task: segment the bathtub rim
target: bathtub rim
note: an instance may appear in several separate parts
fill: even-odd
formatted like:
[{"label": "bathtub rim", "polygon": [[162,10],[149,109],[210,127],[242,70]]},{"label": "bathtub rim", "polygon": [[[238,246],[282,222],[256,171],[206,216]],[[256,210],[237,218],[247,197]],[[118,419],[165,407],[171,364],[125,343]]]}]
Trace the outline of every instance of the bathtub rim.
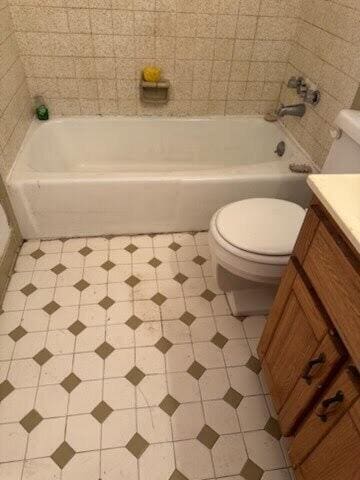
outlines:
[{"label": "bathtub rim", "polygon": [[[284,171],[243,173],[246,167],[255,164],[248,164],[237,167],[191,170],[171,171],[167,173],[163,171],[154,172],[146,171],[116,170],[100,171],[58,171],[54,172],[33,170],[27,165],[21,165],[22,156],[25,148],[31,137],[38,129],[49,122],[54,123],[62,123],[71,120],[95,120],[100,121],[105,120],[141,122],[150,122],[154,120],[160,120],[166,122],[186,121],[195,123],[199,121],[208,120],[214,121],[221,120],[233,121],[238,120],[262,120],[267,123],[262,115],[229,115],[223,116],[215,115],[188,117],[142,116],[144,117],[120,115],[81,115],[77,116],[55,117],[46,122],[40,121],[34,117],[28,129],[11,168],[6,178],[6,185],[15,184],[19,181],[42,179],[52,180],[59,179],[83,180],[103,179],[107,176],[120,179],[125,177],[129,180],[154,179],[158,180],[163,178],[167,180],[170,178],[179,179],[198,180],[202,178],[211,179],[227,178],[231,176],[236,176],[281,175],[298,176],[303,174],[290,172],[287,167]],[[319,173],[320,169],[292,134],[280,120],[274,123],[290,141],[301,154],[301,162],[313,167],[313,173]],[[290,163],[285,160],[284,165]],[[255,165],[265,165],[260,163]],[[279,162],[283,159],[279,158]]]}]

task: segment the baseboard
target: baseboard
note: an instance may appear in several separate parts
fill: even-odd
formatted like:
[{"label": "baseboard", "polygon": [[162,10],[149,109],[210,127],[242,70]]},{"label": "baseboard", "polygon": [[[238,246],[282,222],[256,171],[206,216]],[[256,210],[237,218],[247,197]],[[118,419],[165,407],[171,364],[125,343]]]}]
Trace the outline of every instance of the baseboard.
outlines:
[{"label": "baseboard", "polygon": [[5,295],[10,278],[13,271],[14,267],[20,247],[22,242],[19,237],[13,229],[11,229],[11,233],[10,235],[2,256],[0,260],[0,306],[2,305],[3,299]]}]

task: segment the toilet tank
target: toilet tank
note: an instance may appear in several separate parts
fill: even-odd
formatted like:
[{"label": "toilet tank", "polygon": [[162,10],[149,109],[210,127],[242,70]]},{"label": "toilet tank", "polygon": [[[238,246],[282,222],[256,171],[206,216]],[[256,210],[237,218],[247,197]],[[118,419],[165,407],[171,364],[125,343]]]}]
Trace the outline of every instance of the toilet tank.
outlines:
[{"label": "toilet tank", "polygon": [[335,125],[340,129],[342,133],[340,138],[334,141],[327,158],[322,169],[322,173],[330,174],[333,173],[360,173],[360,111],[352,110],[342,110],[338,115],[335,121]]}]

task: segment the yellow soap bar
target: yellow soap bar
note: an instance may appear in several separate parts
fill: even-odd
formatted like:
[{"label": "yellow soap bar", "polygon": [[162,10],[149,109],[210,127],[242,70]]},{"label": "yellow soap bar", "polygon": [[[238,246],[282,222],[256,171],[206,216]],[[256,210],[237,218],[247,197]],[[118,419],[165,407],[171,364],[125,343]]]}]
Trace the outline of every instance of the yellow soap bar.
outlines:
[{"label": "yellow soap bar", "polygon": [[145,67],[143,71],[143,77],[145,81],[152,82],[158,82],[160,79],[161,75],[161,71],[159,68],[150,66],[149,67]]}]

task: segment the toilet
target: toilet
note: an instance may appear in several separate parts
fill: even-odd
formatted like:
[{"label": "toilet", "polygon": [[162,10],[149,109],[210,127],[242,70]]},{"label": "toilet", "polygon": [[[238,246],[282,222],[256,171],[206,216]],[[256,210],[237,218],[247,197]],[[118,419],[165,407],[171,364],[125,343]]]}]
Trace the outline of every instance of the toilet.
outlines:
[{"label": "toilet", "polygon": [[[292,202],[273,198],[250,198],[226,205],[217,211],[211,219],[209,231],[209,244],[213,269],[219,288],[226,293],[232,313],[237,316],[267,314],[270,308],[283,272],[287,265],[306,213],[302,207]],[[335,126],[336,140],[333,144],[322,170],[324,174],[343,173],[360,173],[360,138],[359,133],[360,111],[342,110],[336,119]]]}]

